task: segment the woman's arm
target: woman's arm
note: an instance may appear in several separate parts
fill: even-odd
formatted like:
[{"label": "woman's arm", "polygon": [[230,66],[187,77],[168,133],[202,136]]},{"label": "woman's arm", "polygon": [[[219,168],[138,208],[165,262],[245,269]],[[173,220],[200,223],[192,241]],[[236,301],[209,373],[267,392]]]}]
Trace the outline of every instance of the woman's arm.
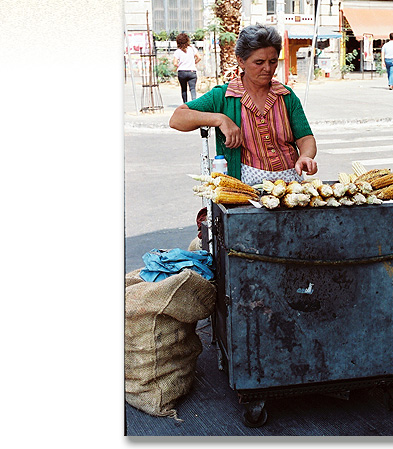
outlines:
[{"label": "woman's arm", "polygon": [[295,165],[295,169],[300,176],[304,170],[308,175],[312,175],[316,173],[318,169],[316,161],[314,159],[316,155],[317,151],[316,143],[315,139],[313,135],[308,135],[296,140],[300,155]]},{"label": "woman's arm", "polygon": [[225,144],[226,148],[238,148],[241,144],[241,132],[239,127],[228,117],[222,113],[204,112],[190,109],[187,105],[183,104],[175,110],[169,122],[170,127],[182,131],[191,131],[197,129],[202,126],[214,127],[218,127],[226,137]]},{"label": "woman's arm", "polygon": [[174,67],[177,69],[179,65],[179,59],[178,59],[175,57],[174,56],[173,63]]},{"label": "woman's arm", "polygon": [[196,64],[201,61],[201,55],[200,57],[199,53],[197,53],[194,55],[195,61]]}]

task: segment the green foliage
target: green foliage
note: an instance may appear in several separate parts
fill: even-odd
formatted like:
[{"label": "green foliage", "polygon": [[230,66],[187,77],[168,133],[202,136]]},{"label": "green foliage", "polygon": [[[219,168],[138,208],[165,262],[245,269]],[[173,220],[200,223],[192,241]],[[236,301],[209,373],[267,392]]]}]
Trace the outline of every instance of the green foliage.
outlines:
[{"label": "green foliage", "polygon": [[168,36],[168,40],[172,41],[176,41],[176,38],[179,33],[177,30],[174,30],[170,31],[170,32]]},{"label": "green foliage", "polygon": [[386,73],[386,69],[382,67],[381,55],[379,54],[377,54],[375,59],[376,67],[376,73],[381,76],[385,73]]},{"label": "green foliage", "polygon": [[231,32],[223,32],[219,34],[220,43],[223,45],[229,45],[235,43],[237,37],[235,33]]},{"label": "green foliage", "polygon": [[159,58],[157,66],[155,67],[155,71],[159,82],[163,83],[164,82],[168,81],[172,78],[176,76],[176,72],[173,67],[168,58],[166,57],[162,57],[160,58]]},{"label": "green foliage", "polygon": [[203,41],[208,31],[204,28],[199,28],[193,33],[192,38],[195,41]]},{"label": "green foliage", "polygon": [[345,58],[346,62],[345,64],[340,67],[342,78],[344,78],[346,74],[351,72],[353,71],[355,67],[352,61],[357,58],[358,52],[355,48],[352,52],[346,54]]},{"label": "green foliage", "polygon": [[155,40],[160,41],[167,41],[168,39],[168,33],[164,30],[163,30],[158,33],[153,33]]}]

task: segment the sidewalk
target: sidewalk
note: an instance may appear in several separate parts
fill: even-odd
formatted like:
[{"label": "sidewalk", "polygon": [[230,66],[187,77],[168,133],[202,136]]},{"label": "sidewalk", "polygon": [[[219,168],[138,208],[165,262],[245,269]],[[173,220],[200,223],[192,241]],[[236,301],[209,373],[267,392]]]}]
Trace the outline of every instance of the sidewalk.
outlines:
[{"label": "sidewalk", "polygon": [[[306,115],[311,125],[323,125],[372,123],[389,124],[393,123],[393,91],[388,91],[386,75],[380,76],[374,74],[371,80],[371,73],[364,73],[364,80],[361,73],[352,73],[343,80],[324,79],[312,81],[309,87],[307,102],[305,106]],[[166,127],[173,112],[181,103],[180,87],[175,84],[164,83],[159,85],[159,91],[161,95],[163,104],[163,111],[158,111],[154,113],[140,113],[142,88],[140,79],[134,77],[134,87],[132,81],[129,77],[124,88],[125,131],[130,130],[135,127],[145,127],[149,128]],[[304,105],[306,87],[306,83],[296,83],[293,89]],[[198,97],[203,94],[197,93]]]}]

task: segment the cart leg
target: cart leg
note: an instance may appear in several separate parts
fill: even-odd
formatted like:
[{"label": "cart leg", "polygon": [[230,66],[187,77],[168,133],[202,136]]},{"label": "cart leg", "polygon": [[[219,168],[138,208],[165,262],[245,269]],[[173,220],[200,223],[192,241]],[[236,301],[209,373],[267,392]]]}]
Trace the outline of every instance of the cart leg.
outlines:
[{"label": "cart leg", "polygon": [[252,401],[244,404],[245,408],[243,415],[243,423],[248,427],[261,427],[266,423],[267,419],[267,412],[265,406],[265,401],[261,400]]}]

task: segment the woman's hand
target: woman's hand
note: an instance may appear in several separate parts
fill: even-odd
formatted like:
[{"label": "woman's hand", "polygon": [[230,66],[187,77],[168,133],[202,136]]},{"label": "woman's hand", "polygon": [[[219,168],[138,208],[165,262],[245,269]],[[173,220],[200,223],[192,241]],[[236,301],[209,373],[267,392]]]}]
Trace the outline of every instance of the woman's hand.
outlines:
[{"label": "woman's hand", "polygon": [[318,170],[316,161],[314,159],[317,151],[315,138],[311,135],[307,135],[297,140],[296,143],[299,149],[299,153],[300,155],[295,165],[296,172],[301,175],[303,170],[309,175],[314,175]]},{"label": "woman's hand", "polygon": [[302,171],[306,171],[307,175],[312,175],[316,173],[318,169],[317,164],[315,160],[309,157],[305,156],[300,156],[295,165],[296,172],[300,175],[302,174]]},{"label": "woman's hand", "polygon": [[221,119],[221,124],[218,125],[220,129],[226,138],[225,143],[226,148],[238,148],[241,144],[241,131],[239,127],[228,117],[220,113]]}]

